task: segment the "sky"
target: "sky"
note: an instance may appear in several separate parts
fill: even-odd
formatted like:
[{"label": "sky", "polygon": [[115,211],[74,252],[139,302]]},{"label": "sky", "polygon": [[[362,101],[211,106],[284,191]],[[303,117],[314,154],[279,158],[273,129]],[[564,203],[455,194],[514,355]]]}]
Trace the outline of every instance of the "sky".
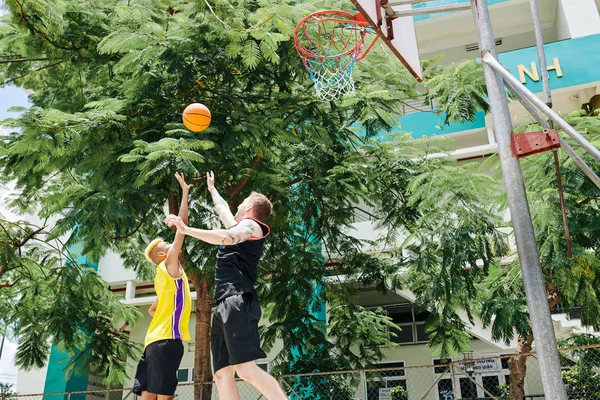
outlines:
[{"label": "sky", "polygon": [[[14,106],[28,106],[28,95],[21,89],[11,85],[0,86],[0,121],[18,116],[18,114],[13,112],[8,112],[8,109]],[[14,359],[17,345],[7,340],[5,340],[2,352],[0,356],[0,383],[6,383],[13,384],[13,391],[16,387],[17,379],[17,372],[14,363]],[[0,186],[0,198],[4,197],[5,187]],[[0,203],[0,214],[6,214],[3,208],[5,207]],[[0,15],[5,13],[1,8],[4,2],[0,0]],[[4,132],[7,131],[0,126],[0,131]],[[0,336],[0,341],[2,340]]]},{"label": "sky", "polygon": [[[28,106],[28,95],[20,88],[13,86],[0,87],[0,121],[18,116],[18,114],[13,112],[8,112],[8,109],[14,106]],[[17,344],[5,340],[2,352],[0,356],[0,383],[5,383],[14,384],[13,389],[16,389],[17,377],[17,372],[14,363],[14,358]],[[8,189],[4,186],[0,186],[0,199],[2,199],[6,193],[2,193]],[[4,210],[4,205],[0,203],[0,214],[7,216],[8,213]],[[7,131],[0,126],[0,132],[3,133]]]}]

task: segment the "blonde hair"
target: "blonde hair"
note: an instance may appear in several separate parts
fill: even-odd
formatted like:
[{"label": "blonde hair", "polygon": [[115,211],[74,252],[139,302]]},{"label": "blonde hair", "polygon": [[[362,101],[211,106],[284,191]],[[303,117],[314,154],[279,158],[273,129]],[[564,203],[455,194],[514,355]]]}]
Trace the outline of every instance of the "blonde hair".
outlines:
[{"label": "blonde hair", "polygon": [[153,250],[159,243],[163,242],[163,240],[159,238],[155,239],[145,248],[144,254],[146,258],[149,262],[156,263],[152,260],[151,255],[151,254]]},{"label": "blonde hair", "polygon": [[268,217],[269,217],[272,211],[272,204],[267,197],[262,194],[255,192],[253,192],[248,196],[249,202],[253,206],[254,214],[259,221],[264,221]]}]

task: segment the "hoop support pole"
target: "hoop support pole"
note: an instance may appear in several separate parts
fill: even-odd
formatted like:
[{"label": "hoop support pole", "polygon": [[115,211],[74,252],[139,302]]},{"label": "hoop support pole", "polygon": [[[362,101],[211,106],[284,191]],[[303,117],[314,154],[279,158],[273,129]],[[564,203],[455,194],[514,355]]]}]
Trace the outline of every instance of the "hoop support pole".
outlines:
[{"label": "hoop support pole", "polygon": [[[473,17],[478,35],[478,43],[482,53],[483,67],[498,149],[513,227],[531,324],[540,361],[540,371],[544,390],[547,400],[568,400],[562,379],[554,329],[548,304],[544,278],[542,273],[537,245],[525,189],[524,181],[518,158],[513,155],[510,146],[512,130],[512,123],[503,79],[508,80],[499,69],[510,75],[496,60],[497,54],[488,7],[485,0],[471,0]],[[519,85],[512,85],[520,91]]]},{"label": "hoop support pole", "polygon": [[489,66],[504,78],[505,81],[510,83],[512,88],[519,92],[541,111],[551,119],[589,153],[596,161],[600,162],[600,151],[571,126],[534,94],[526,88],[503,67],[492,55],[489,51],[482,54],[482,60],[484,64]]},{"label": "hoop support pole", "polygon": [[[457,11],[467,10],[471,8],[467,2],[466,4],[457,4],[437,6],[426,8],[422,8],[403,11],[395,11],[392,9],[394,18],[419,15],[428,14],[448,12]],[[397,3],[389,3],[383,8],[389,8],[390,10]]]},{"label": "hoop support pole", "polygon": [[432,0],[399,0],[389,4],[391,5],[389,6],[393,6],[410,5],[424,3],[434,1]]}]

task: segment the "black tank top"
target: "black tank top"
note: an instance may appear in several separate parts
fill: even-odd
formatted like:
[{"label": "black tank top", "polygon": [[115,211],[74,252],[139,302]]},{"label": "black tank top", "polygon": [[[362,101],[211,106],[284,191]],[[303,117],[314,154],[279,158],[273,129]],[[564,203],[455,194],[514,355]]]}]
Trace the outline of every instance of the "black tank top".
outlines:
[{"label": "black tank top", "polygon": [[234,245],[222,245],[218,248],[215,272],[215,301],[219,302],[224,299],[233,295],[238,295],[251,294],[257,299],[259,299],[253,286],[257,279],[257,265],[262,255],[266,237],[268,236],[270,229],[267,225],[257,220],[251,219],[259,224],[264,235],[260,238],[251,238],[244,242]]}]

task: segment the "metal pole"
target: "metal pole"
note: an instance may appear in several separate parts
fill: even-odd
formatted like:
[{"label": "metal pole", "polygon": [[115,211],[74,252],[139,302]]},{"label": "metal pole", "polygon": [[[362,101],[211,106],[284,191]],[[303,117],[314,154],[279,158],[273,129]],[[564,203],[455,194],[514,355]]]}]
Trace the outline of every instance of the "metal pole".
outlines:
[{"label": "metal pole", "polygon": [[[538,60],[540,67],[542,85],[546,104],[550,108],[552,108],[552,100],[546,63],[543,37],[539,15],[538,4],[537,0],[530,0],[530,5],[536,42],[536,46],[538,55]],[[567,255],[570,260],[572,257],[572,252],[571,241],[569,233],[567,214],[563,191],[557,150],[553,150],[558,189],[560,201],[561,211],[565,233],[567,251]]]},{"label": "metal pole", "polygon": [[564,195],[562,183],[558,153],[557,147],[552,149],[554,159],[555,171],[557,179],[558,191],[560,201],[563,223],[564,228],[565,232],[566,245],[567,249],[567,255],[568,259],[572,259],[572,252],[571,239],[569,231],[568,224]]},{"label": "metal pole", "polygon": [[[600,190],[600,178],[593,170],[573,149],[563,138],[559,137],[562,149],[572,158],[574,162]],[[505,82],[506,85],[524,107],[544,129],[551,129],[551,125],[529,101],[517,90],[512,86],[510,82]]]},{"label": "metal pole", "polygon": [[535,35],[538,60],[540,67],[542,85],[545,101],[548,107],[552,107],[552,99],[549,84],[549,80],[544,48],[544,42],[542,33],[537,0],[530,0],[530,5]]},{"label": "metal pole", "polygon": [[505,82],[505,84],[510,91],[515,95],[517,99],[523,106],[529,114],[533,116],[536,121],[545,129],[551,129],[551,125],[533,105],[524,97],[522,93],[521,93],[508,82]]},{"label": "metal pole", "polygon": [[438,13],[467,10],[471,7],[467,4],[454,4],[438,6],[434,6],[426,8],[422,8],[402,11],[394,11],[392,8],[393,4],[389,4],[383,7],[393,11],[392,17],[400,17],[420,15]]},{"label": "metal pole", "polygon": [[573,160],[579,167],[598,188],[600,188],[600,178],[585,162],[571,147],[564,139],[560,138],[561,147]]},{"label": "metal pole", "polygon": [[481,54],[484,65],[488,65],[501,75],[504,79],[507,82],[518,91],[524,95],[529,101],[555,122],[562,129],[587,151],[592,155],[596,161],[600,162],[600,151],[565,121],[534,94],[526,88],[503,67],[494,57],[491,53],[487,52]]},{"label": "metal pole", "polygon": [[[552,400],[568,400],[562,380],[555,335],[547,299],[544,280],[541,269],[523,178],[518,159],[512,154],[510,139],[512,127],[504,85],[501,76],[495,73],[487,61],[483,65],[496,138],[514,231],[531,322],[537,351],[540,361],[540,370],[546,398]],[[478,33],[478,41],[482,54],[494,60],[497,55],[488,8],[485,0],[471,0],[473,15]]]}]

